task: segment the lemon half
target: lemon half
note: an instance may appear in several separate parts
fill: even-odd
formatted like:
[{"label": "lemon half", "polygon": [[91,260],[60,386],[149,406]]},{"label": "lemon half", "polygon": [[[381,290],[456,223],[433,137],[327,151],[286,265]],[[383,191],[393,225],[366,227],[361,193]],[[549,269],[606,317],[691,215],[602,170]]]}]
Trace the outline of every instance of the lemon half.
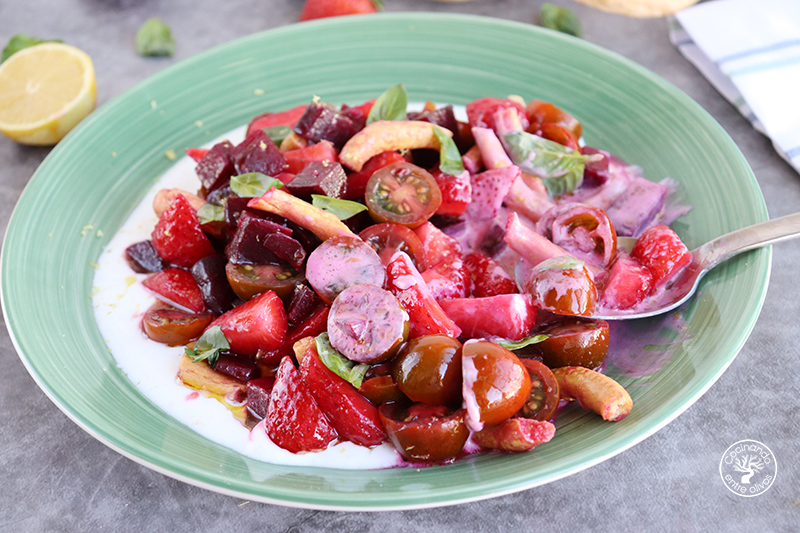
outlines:
[{"label": "lemon half", "polygon": [[18,143],[34,145],[52,145],[57,143],[75,126],[93,110],[96,100],[96,88],[94,68],[90,57],[84,52],[72,46],[59,43],[43,43],[17,52],[0,65],[0,132]]}]

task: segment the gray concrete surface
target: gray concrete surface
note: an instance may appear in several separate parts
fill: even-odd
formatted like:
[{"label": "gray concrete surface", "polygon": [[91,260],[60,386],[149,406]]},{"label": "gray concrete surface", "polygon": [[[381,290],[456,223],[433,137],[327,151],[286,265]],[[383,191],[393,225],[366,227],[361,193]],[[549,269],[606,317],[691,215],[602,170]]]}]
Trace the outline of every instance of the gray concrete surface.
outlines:
[{"label": "gray concrete surface", "polygon": [[[18,359],[4,327],[0,333],[0,531],[216,531],[382,531],[460,531],[800,531],[800,452],[797,367],[800,360],[799,241],[776,246],[770,287],[760,320],[739,356],[712,389],[678,419],[639,445],[593,468],[545,486],[487,501],[435,509],[377,514],[318,512],[247,502],[187,485],[138,465],[101,444],[72,423],[39,390]],[[25,2],[0,0],[0,45],[17,32],[62,39],[89,52],[96,66],[100,105],[173,62],[241,36],[293,22],[300,12],[302,0],[29,0]],[[687,93],[716,118],[744,152],[760,182],[773,218],[800,209],[800,177],[774,153],[768,140],[756,132],[669,43],[664,19],[631,19],[602,13],[566,0],[554,0],[575,10],[584,24],[584,39],[622,54],[661,75]],[[725,489],[718,474],[719,459],[730,444],[746,438],[762,441],[776,454],[780,467],[774,487],[757,498],[738,498]],[[48,149],[22,147],[0,137],[0,228],[4,231],[17,198]],[[532,23],[543,0],[482,0],[466,3],[440,3],[423,0],[386,0],[386,11],[428,11],[481,14]],[[155,15],[171,25],[179,45],[174,58],[145,60],[134,53],[133,37],[141,22]]]}]

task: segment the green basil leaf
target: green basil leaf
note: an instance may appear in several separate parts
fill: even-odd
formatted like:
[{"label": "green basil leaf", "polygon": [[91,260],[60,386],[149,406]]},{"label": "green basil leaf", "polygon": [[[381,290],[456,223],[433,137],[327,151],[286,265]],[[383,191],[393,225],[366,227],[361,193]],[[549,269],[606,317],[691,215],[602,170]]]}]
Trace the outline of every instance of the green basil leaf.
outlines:
[{"label": "green basil leaf", "polygon": [[327,196],[311,194],[312,204],[316,207],[324,210],[332,214],[341,220],[345,220],[367,209],[365,205],[358,202],[333,198]]},{"label": "green basil leaf", "polygon": [[384,1],[382,0],[371,0],[376,9],[380,11],[381,10],[385,7]]},{"label": "green basil leaf", "polygon": [[12,36],[0,55],[0,63],[2,63],[14,54],[19,51],[32,46],[48,42],[54,42],[61,43],[64,41],[58,40],[45,40],[36,38],[26,34],[19,34]]},{"label": "green basil leaf", "polygon": [[580,21],[573,11],[566,7],[560,7],[550,3],[545,3],[541,5],[540,18],[541,26],[578,37],[582,35],[582,26]]},{"label": "green basil leaf", "polygon": [[334,348],[330,343],[329,337],[327,331],[315,337],[315,342],[318,354],[322,363],[337,375],[350,383],[357,389],[361,387],[366,373],[369,368],[368,364],[358,364],[348,359]]},{"label": "green basil leaf", "polygon": [[540,334],[526,337],[517,342],[502,339],[498,340],[493,340],[493,342],[510,350],[517,350],[533,344],[539,343],[550,337],[548,335]]},{"label": "green basil leaf", "polygon": [[585,162],[597,160],[603,156],[599,154],[585,156],[560,144],[523,131],[515,131],[504,135],[505,144],[511,160],[525,172],[540,177],[543,181],[551,196],[557,196],[574,190],[581,184],[585,166]]},{"label": "green basil leaf", "polygon": [[140,28],[135,37],[135,44],[138,53],[143,56],[170,56],[174,54],[176,46],[175,41],[170,28],[158,18],[150,18]]},{"label": "green basil leaf", "polygon": [[379,96],[369,112],[367,119],[367,124],[381,120],[406,120],[407,116],[408,94],[403,84],[398,84],[386,90],[383,94]]},{"label": "green basil leaf", "polygon": [[457,176],[464,172],[464,168],[460,152],[452,138],[447,134],[443,128],[434,125],[434,132],[440,143],[440,170],[446,174]]},{"label": "green basil leaf", "polygon": [[195,362],[206,360],[213,369],[218,359],[220,351],[231,349],[227,339],[219,326],[213,326],[205,331],[195,343],[194,349],[185,348],[185,354]]},{"label": "green basil leaf", "polygon": [[215,204],[209,202],[202,205],[197,211],[198,218],[201,225],[212,222],[220,222],[225,220],[225,210],[223,206]]},{"label": "green basil leaf", "polygon": [[284,125],[280,125],[262,129],[266,133],[276,145],[280,146],[283,140],[291,134],[293,130],[289,127]]},{"label": "green basil leaf", "polygon": [[282,182],[275,178],[256,172],[252,172],[232,177],[230,182],[230,186],[234,193],[241,197],[260,197],[268,190],[274,187],[279,188],[283,186]]}]

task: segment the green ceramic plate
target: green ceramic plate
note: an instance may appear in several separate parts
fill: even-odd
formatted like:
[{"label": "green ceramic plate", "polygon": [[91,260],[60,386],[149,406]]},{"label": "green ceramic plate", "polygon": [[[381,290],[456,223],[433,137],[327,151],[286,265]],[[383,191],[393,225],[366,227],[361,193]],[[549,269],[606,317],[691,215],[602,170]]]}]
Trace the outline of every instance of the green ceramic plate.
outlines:
[{"label": "green ceramic plate", "polygon": [[315,94],[332,103],[360,103],[403,81],[413,99],[464,104],[477,97],[515,94],[551,101],[569,110],[584,123],[586,143],[607,149],[644,168],[647,179],[677,178],[694,210],[675,226],[691,248],[722,233],[768,218],[762,196],[745,159],[725,132],[696,103],[649,71],[583,41],[532,26],[485,18],[414,14],[338,18],[290,26],[240,39],[179,63],[131,89],[91,115],[54,150],[31,179],[10,221],[2,256],[2,304],[19,355],[38,384],[62,410],[89,433],[127,457],[167,475],[213,490],[257,501],[312,508],[373,510],[434,506],[492,497],[553,481],[600,462],[646,438],[681,413],[710,387],[735,357],[753,327],[764,298],[770,266],[770,251],[763,250],[732,260],[707,277],[700,296],[677,317],[637,324],[637,340],[619,344],[608,370],[632,391],[635,411],[621,423],[606,423],[573,407],[561,417],[554,441],[529,454],[477,456],[443,468],[362,471],[285,467],[256,462],[213,443],[179,423],[144,398],[117,367],[94,322],[90,297],[94,260],[154,180],[172,164],[164,152],[200,145],[247,121],[255,114],[308,102]]}]

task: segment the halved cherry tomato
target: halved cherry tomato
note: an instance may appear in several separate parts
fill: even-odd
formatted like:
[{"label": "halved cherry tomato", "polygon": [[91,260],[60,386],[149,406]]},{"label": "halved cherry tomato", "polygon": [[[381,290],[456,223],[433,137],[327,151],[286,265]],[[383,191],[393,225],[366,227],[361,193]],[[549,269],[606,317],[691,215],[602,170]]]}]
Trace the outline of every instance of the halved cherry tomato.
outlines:
[{"label": "halved cherry tomato", "polygon": [[237,265],[229,262],[226,266],[226,274],[229,282],[236,295],[243,300],[249,300],[255,296],[268,290],[272,290],[283,300],[289,298],[294,290],[295,286],[303,282],[303,277],[289,268],[278,265]]},{"label": "halved cherry tomato", "polygon": [[582,127],[579,121],[558,107],[550,103],[538,100],[531,100],[527,105],[527,113],[531,124],[537,123],[540,124],[549,123],[561,125],[571,131],[576,138],[580,138],[582,134]]},{"label": "halved cherry tomato", "polygon": [[371,216],[377,222],[392,222],[414,228],[424,223],[436,212],[442,201],[441,192],[433,176],[424,169],[407,162],[397,162],[382,168],[374,173],[367,184],[365,199]]},{"label": "halved cherry tomato", "polygon": [[385,403],[405,400],[406,398],[395,382],[391,375],[383,375],[369,378],[364,381],[358,391],[374,405],[379,406]]},{"label": "halved cherry tomato", "polygon": [[551,368],[570,366],[582,366],[594,370],[602,364],[607,354],[609,346],[609,323],[603,320],[590,320],[579,318],[565,318],[560,319],[537,332],[549,336],[546,340],[536,344],[533,348],[542,356],[544,364]]},{"label": "halved cherry tomato", "polygon": [[[559,124],[549,123],[542,123],[534,133],[548,140],[555,142],[580,153],[581,149],[577,138],[571,130]],[[529,131],[533,129],[529,127]]]},{"label": "halved cherry tomato", "polygon": [[590,316],[594,310],[597,299],[597,289],[592,276],[582,261],[570,256],[558,256],[544,261],[533,268],[524,284],[524,291],[533,296],[535,306],[560,315],[581,316]]},{"label": "halved cherry tomato", "polygon": [[401,251],[407,253],[420,272],[426,271],[425,255],[422,243],[414,231],[400,224],[384,223],[370,226],[359,233],[359,237],[377,252],[383,264],[387,265],[396,252]]},{"label": "halved cherry tomato", "polygon": [[562,248],[579,258],[598,266],[608,267],[613,261],[617,252],[617,235],[613,224],[605,211],[599,208],[575,202],[567,202],[555,206],[548,210],[537,223],[537,231]]},{"label": "halved cherry tomato", "polygon": [[168,305],[158,302],[149,308],[145,313],[142,324],[145,334],[154,341],[173,346],[177,346],[186,344],[193,340],[198,338],[213,319],[214,315],[207,311],[196,314],[185,312]]},{"label": "halved cherry tomato", "polygon": [[461,400],[461,342],[445,335],[425,335],[411,340],[403,348],[396,358],[393,369],[393,376],[400,390],[413,401],[434,405],[448,405]]},{"label": "halved cherry tomato", "polygon": [[560,396],[558,383],[552,371],[542,363],[533,359],[521,359],[522,363],[528,371],[531,379],[531,390],[528,398],[517,415],[521,417],[543,421],[552,419],[558,407]]},{"label": "halved cherry tomato", "polygon": [[452,412],[445,407],[416,404],[404,411],[396,404],[384,404],[378,409],[381,421],[392,443],[404,458],[410,461],[443,462],[455,459],[462,450],[470,431],[465,424],[465,409]]}]

